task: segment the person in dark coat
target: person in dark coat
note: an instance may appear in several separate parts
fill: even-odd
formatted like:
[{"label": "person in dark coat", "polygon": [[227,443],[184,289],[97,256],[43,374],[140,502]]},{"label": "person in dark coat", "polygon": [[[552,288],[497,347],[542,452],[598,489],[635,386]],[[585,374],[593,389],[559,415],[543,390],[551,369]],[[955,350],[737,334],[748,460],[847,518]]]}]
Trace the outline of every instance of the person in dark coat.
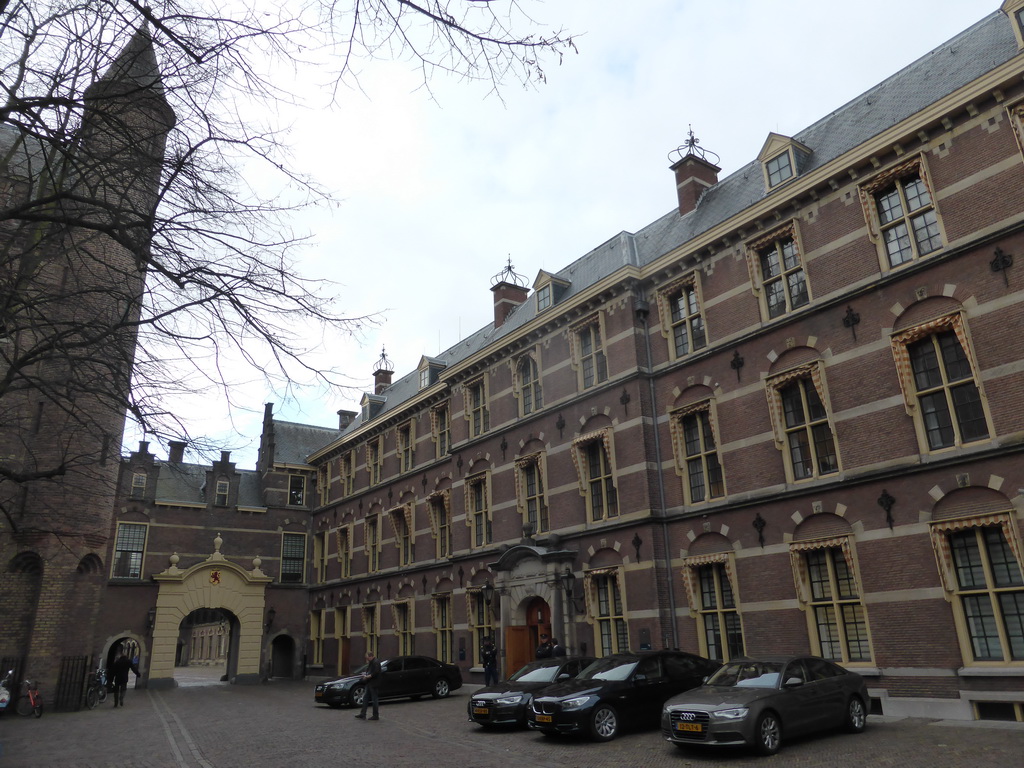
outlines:
[{"label": "person in dark coat", "polygon": [[535,658],[539,659],[552,658],[553,646],[547,634],[541,634],[540,639],[541,641],[536,650]]},{"label": "person in dark coat", "polygon": [[[367,668],[362,675],[365,686],[361,712],[354,716],[358,719],[367,719],[375,721],[379,719],[379,684],[382,671],[380,662],[372,651],[366,653]],[[366,714],[368,705],[372,701],[373,716],[367,718]]]},{"label": "person in dark coat", "polygon": [[551,638],[552,652],[553,657],[566,657],[566,651],[564,647],[560,645],[559,641],[555,638]]},{"label": "person in dark coat", "polygon": [[484,640],[481,652],[481,659],[484,671],[485,681],[485,687],[499,682],[497,658],[497,652],[492,639],[488,637]]},{"label": "person in dark coat", "polygon": [[139,673],[134,669],[131,661],[123,650],[119,650],[115,659],[111,666],[110,670],[109,677],[113,686],[114,706],[116,708],[125,704],[124,696],[127,688],[129,672],[134,671],[137,677]]}]

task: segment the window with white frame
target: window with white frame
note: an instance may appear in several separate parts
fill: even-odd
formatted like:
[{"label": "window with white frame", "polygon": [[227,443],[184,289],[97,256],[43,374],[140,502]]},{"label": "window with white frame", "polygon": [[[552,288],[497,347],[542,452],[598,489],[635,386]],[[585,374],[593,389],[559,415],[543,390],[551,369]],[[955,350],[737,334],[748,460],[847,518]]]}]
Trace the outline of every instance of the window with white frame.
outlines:
[{"label": "window with white frame", "polygon": [[544,456],[538,453],[517,459],[515,463],[516,475],[516,491],[524,523],[530,525],[536,534],[550,531],[549,511],[546,499],[544,476]]},{"label": "window with white frame", "polygon": [[395,535],[395,543],[399,553],[399,562],[403,567],[414,563],[414,531],[412,517],[413,508],[411,504],[390,510],[390,517]]},{"label": "window with white frame", "polygon": [[328,536],[327,532],[322,532],[315,535],[313,539],[314,549],[314,565],[317,583],[323,583],[327,580],[328,540]]},{"label": "window with white frame", "polygon": [[354,450],[346,452],[341,458],[339,471],[341,479],[342,491],[342,496],[351,496],[355,490],[356,466],[356,455]]},{"label": "window with white frame", "polygon": [[623,589],[620,579],[621,570],[615,568],[593,570],[584,574],[586,592],[590,606],[590,614],[594,620],[595,628],[596,656],[601,657],[614,653],[629,651],[628,625],[625,617]]},{"label": "window with white frame", "polygon": [[369,484],[374,486],[380,483],[382,478],[384,447],[383,444],[383,437],[382,435],[369,440],[366,445],[366,462]]},{"label": "window with white frame", "polygon": [[435,553],[437,558],[446,558],[452,554],[452,533],[450,509],[450,493],[446,491],[432,494],[428,499],[428,508],[432,532],[435,542]]},{"label": "window with white frame", "polygon": [[323,653],[325,634],[325,619],[323,610],[314,610],[309,613],[310,625],[311,657],[311,663],[314,665],[323,665]]},{"label": "window with white frame", "polygon": [[297,533],[282,533],[281,567],[280,577],[281,583],[302,583],[305,579],[305,560],[306,538],[305,534]]},{"label": "window with white frame", "polygon": [[1002,664],[1024,662],[1024,556],[1014,517],[1010,512],[942,521],[932,524],[931,533],[944,586],[951,595],[956,615],[956,624],[965,663],[970,665],[991,663]]},{"label": "window with white frame", "polygon": [[230,485],[228,480],[217,480],[215,486],[215,498],[214,502],[215,506],[219,506],[223,507],[228,505]]},{"label": "window with white frame", "polygon": [[410,421],[398,427],[397,434],[397,448],[399,456],[399,460],[400,472],[405,473],[410,471],[414,468],[415,460],[414,445],[415,437],[414,422]]},{"label": "window with white frame", "polygon": [[748,246],[753,252],[756,263],[755,271],[767,318],[772,320],[809,303],[809,294],[804,267],[796,237],[795,226],[791,224]]},{"label": "window with white frame", "polygon": [[852,545],[847,535],[831,539],[796,542],[790,545],[790,553],[800,601],[807,610],[809,624],[812,628],[811,643],[814,654],[839,663],[870,662],[872,657],[867,618],[856,571]]},{"label": "window with white frame", "polygon": [[607,380],[608,376],[607,359],[602,338],[600,318],[594,317],[573,329],[572,336],[574,341],[573,360],[579,376],[579,384],[582,389],[588,389]]},{"label": "window with white frame", "polygon": [[431,418],[432,436],[435,446],[435,458],[440,459],[446,457],[450,449],[450,413],[447,403],[436,407],[431,410]]},{"label": "window with white frame", "polygon": [[483,647],[484,640],[493,636],[494,631],[492,610],[484,598],[483,589],[476,587],[469,587],[466,594],[468,604],[467,608],[473,645],[473,666],[482,667],[481,651]]},{"label": "window with white frame", "polygon": [[[350,636],[350,606],[335,607],[334,614],[334,637],[337,642],[337,648],[346,647]],[[345,657],[340,651],[337,655],[337,664],[336,673],[340,675],[344,673],[343,665],[345,662]]]},{"label": "window with white frame", "polygon": [[670,340],[670,349],[674,359],[682,358],[707,346],[707,334],[700,295],[695,274],[691,273],[679,280],[659,290],[657,294],[659,309],[662,319],[662,334]]},{"label": "window with white frame", "polygon": [[839,463],[832,423],[826,405],[823,376],[818,361],[767,379],[767,392],[775,429],[777,444],[782,448],[788,475],[794,482],[839,472]]},{"label": "window with white frame", "polygon": [[118,523],[112,570],[112,578],[140,579],[142,574],[142,566],[148,526],[144,524],[126,523]]},{"label": "window with white frame", "polygon": [[745,655],[745,650],[740,612],[734,584],[736,580],[734,557],[727,552],[689,558],[684,561],[683,574],[691,607],[691,614],[697,619],[701,656],[728,661]]},{"label": "window with white frame", "polygon": [[530,414],[542,407],[543,401],[540,381],[539,368],[536,361],[532,355],[524,355],[519,361],[517,367],[517,380],[520,408],[520,415],[525,416]]},{"label": "window with white frame", "polygon": [[303,506],[305,503],[306,477],[300,474],[289,474],[288,506]]},{"label": "window with white frame", "polygon": [[765,165],[765,169],[769,187],[772,188],[793,177],[794,171],[792,159],[788,150],[766,161]]},{"label": "window with white frame", "polygon": [[601,430],[575,439],[572,453],[580,484],[580,491],[586,500],[590,521],[599,521],[616,517],[619,513],[610,430]]},{"label": "window with white frame", "polygon": [[451,597],[451,593],[435,594],[431,597],[432,619],[436,644],[436,656],[438,660],[448,663],[454,663],[454,634]]},{"label": "window with white frame", "polygon": [[366,516],[364,523],[364,545],[367,558],[367,566],[369,574],[380,570],[380,538],[379,517],[375,514]]},{"label": "window with white frame", "polygon": [[989,439],[991,432],[981,393],[980,383],[961,315],[957,314],[937,319],[895,335],[891,341],[908,411],[914,418],[922,448],[927,451],[935,451]]},{"label": "window with white frame", "polygon": [[487,400],[486,383],[483,377],[466,385],[466,412],[469,423],[470,438],[474,438],[485,434],[489,429],[489,413]]},{"label": "window with white frame", "polygon": [[942,248],[943,244],[939,221],[924,162],[921,158],[916,158],[876,177],[861,187],[861,197],[869,214],[868,218],[872,231],[882,245],[888,269],[898,267]]},{"label": "window with white frame", "polygon": [[137,472],[132,475],[131,498],[136,500],[144,498],[147,484],[147,474],[143,472]]},{"label": "window with white frame", "polygon": [[367,652],[371,652],[375,655],[379,655],[379,638],[380,634],[379,623],[380,618],[379,613],[379,605],[376,603],[362,606],[362,611],[363,631]]},{"label": "window with white frame", "polygon": [[478,547],[489,545],[492,540],[492,525],[487,474],[483,473],[467,479],[466,487],[467,522],[471,529],[473,546]]},{"label": "window with white frame", "polygon": [[338,557],[340,568],[340,578],[349,578],[351,575],[351,558],[352,552],[351,527],[346,525],[338,528],[336,534]]},{"label": "window with white frame", "polygon": [[414,623],[413,602],[409,600],[403,600],[392,603],[395,632],[398,639],[399,655],[410,655],[415,652],[414,643],[415,632]]},{"label": "window with white frame", "polygon": [[670,424],[673,433],[677,470],[682,477],[687,504],[694,504],[725,496],[724,476],[718,453],[712,410],[710,401],[705,401],[673,412]]}]

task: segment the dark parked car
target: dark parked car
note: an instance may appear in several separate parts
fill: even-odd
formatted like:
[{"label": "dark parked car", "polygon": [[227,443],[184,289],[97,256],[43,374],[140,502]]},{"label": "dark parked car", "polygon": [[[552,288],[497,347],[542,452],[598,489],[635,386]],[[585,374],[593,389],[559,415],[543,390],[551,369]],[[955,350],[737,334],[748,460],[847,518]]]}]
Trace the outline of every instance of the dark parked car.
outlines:
[{"label": "dark parked car", "polygon": [[520,669],[507,680],[476,691],[468,703],[468,713],[471,720],[485,727],[499,725],[525,727],[528,707],[533,697],[554,683],[573,678],[595,660],[591,657],[557,657],[531,662]]},{"label": "dark parked car", "polygon": [[857,734],[865,729],[869,699],[865,683],[861,676],[824,659],[808,656],[741,659],[726,664],[700,688],[686,692],[669,700],[662,711],[662,730],[665,738],[681,747],[692,745],[750,745],[766,756],[779,751],[783,739],[819,730],[843,727]]},{"label": "dark parked car", "polygon": [[[461,672],[458,667],[424,656],[401,656],[381,660],[381,674],[379,686],[380,699],[407,697],[418,698],[425,695],[442,698],[462,686]],[[361,706],[365,692],[365,682],[360,678],[367,665],[362,665],[351,675],[316,685],[314,696],[316,702],[335,708],[343,706]]]},{"label": "dark parked car", "polygon": [[553,686],[534,698],[528,716],[528,726],[547,734],[586,732],[596,740],[605,741],[614,738],[625,724],[656,726],[664,702],[676,694],[700,685],[703,679],[718,668],[719,664],[689,653],[674,651],[615,654],[597,660],[574,679]]}]

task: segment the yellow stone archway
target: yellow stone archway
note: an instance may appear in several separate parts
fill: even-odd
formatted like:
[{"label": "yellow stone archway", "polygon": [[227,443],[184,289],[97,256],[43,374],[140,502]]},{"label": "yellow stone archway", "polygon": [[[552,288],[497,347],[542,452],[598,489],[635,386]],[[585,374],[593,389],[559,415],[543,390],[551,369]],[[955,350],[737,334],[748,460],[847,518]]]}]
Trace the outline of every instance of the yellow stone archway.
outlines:
[{"label": "yellow stone archway", "polygon": [[254,558],[252,571],[248,571],[225,558],[220,552],[222,540],[219,535],[214,539],[215,551],[204,561],[184,570],[177,568],[178,555],[171,555],[171,564],[165,571],[152,577],[159,583],[152,643],[152,658],[149,674],[149,686],[154,687],[173,687],[175,657],[179,627],[183,619],[195,610],[203,608],[224,609],[231,612],[239,622],[237,641],[231,638],[237,662],[230,680],[234,683],[257,683],[260,677],[266,585],[273,579],[262,572],[260,558]]}]

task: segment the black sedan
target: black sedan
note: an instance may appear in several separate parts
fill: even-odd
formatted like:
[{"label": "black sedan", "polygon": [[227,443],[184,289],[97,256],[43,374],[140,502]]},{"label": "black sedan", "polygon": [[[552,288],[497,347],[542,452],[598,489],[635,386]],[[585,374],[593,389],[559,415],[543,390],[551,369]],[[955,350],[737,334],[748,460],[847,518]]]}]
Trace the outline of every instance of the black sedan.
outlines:
[{"label": "black sedan", "polygon": [[703,679],[715,671],[720,665],[702,657],[680,651],[656,651],[650,652],[614,654],[595,661],[575,679],[556,684],[533,698],[528,717],[528,727],[550,735],[565,733],[585,733],[600,741],[612,740],[625,724],[655,727],[665,700],[681,692],[700,685]]},{"label": "black sedan", "polygon": [[[462,686],[461,672],[457,666],[423,656],[400,656],[381,660],[381,673],[379,685],[379,697],[383,699],[409,697],[416,699],[427,694],[440,699]],[[365,683],[360,676],[367,666],[362,665],[351,675],[315,685],[314,702],[336,708],[343,706],[361,706],[365,692]]]},{"label": "black sedan", "polygon": [[780,748],[783,739],[815,731],[843,727],[850,732],[859,733],[865,728],[869,697],[863,677],[817,656],[739,659],[725,665],[701,687],[670,699],[665,705],[662,717],[662,729],[665,739],[683,748],[693,745],[748,745],[765,755],[775,754]]},{"label": "black sedan", "polygon": [[556,682],[573,678],[595,660],[591,657],[556,657],[531,662],[520,669],[507,680],[481,689],[474,693],[468,704],[469,719],[485,727],[501,725],[525,727],[528,706],[534,695]]}]

